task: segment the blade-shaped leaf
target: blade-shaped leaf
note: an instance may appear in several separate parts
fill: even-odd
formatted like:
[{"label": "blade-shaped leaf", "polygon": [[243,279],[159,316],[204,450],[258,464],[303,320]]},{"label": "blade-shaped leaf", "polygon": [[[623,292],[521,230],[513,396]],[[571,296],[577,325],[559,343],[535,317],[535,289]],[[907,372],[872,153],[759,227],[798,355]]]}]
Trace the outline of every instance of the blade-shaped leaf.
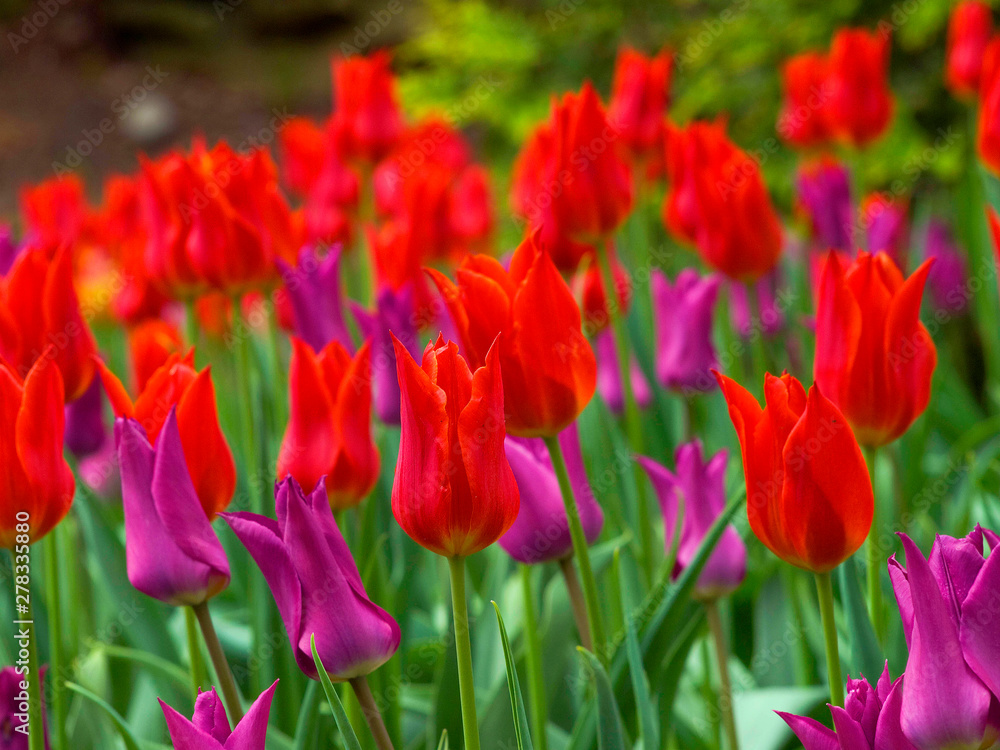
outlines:
[{"label": "blade-shaped leaf", "polygon": [[499,608],[495,601],[491,601],[496,612],[506,665],[511,704],[518,750],[534,750],[531,738],[523,699],[506,629]]},{"label": "blade-shaped leaf", "polygon": [[139,741],[133,734],[123,718],[115,709],[100,697],[83,687],[67,680],[65,687],[90,701],[102,709],[113,723],[127,750],[139,750],[140,746]]},{"label": "blade-shaped leaf", "polygon": [[324,667],[316,649],[314,633],[311,637],[311,652],[317,669],[321,684],[325,693],[336,723],[343,737],[347,750],[361,750],[361,746],[348,718],[338,695]]},{"label": "blade-shaped leaf", "polygon": [[[649,682],[645,673],[634,619],[626,613],[625,622],[625,641],[633,692],[636,703],[636,713],[644,748],[655,749],[660,747],[660,725],[656,715],[650,689]],[[622,582],[622,608],[624,612],[629,613],[629,603],[624,582]]]},{"label": "blade-shaped leaf", "polygon": [[860,587],[856,562],[853,557],[849,557],[841,565],[838,573],[843,606],[846,616],[851,645],[851,661],[848,672],[855,675],[862,672],[870,679],[876,679],[881,673],[885,663],[885,658],[877,640]]},{"label": "blade-shaped leaf", "polygon": [[585,663],[596,684],[598,712],[597,721],[597,737],[599,750],[625,750],[630,747],[625,734],[611,682],[606,671],[596,656],[582,647],[577,648],[582,655]]}]

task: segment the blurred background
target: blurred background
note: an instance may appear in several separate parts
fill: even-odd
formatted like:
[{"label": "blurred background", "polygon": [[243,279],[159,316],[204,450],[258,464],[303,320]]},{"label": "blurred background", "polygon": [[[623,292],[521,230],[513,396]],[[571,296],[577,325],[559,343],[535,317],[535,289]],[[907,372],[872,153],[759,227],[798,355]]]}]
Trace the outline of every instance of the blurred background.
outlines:
[{"label": "blurred background", "polygon": [[[941,76],[949,0],[829,0],[821,3],[791,0],[651,3],[641,0],[369,0],[0,0],[0,207],[0,218],[14,219],[19,186],[70,168],[81,173],[95,197],[106,174],[134,170],[140,150],[152,155],[201,133],[239,145],[272,140],[283,116],[326,117],[331,107],[329,56],[393,47],[404,106],[411,117],[438,110],[463,129],[496,175],[500,217],[506,217],[507,180],[514,154],[532,124],[546,117],[550,93],[577,88],[588,77],[607,95],[616,51],[623,42],[652,53],[665,45],[676,52],[671,115],[679,123],[727,112],[736,141],[761,160],[774,197],[785,210],[791,206],[794,154],[777,140],[773,126],[780,102],[780,65],[789,55],[808,48],[826,48],[835,27],[851,24],[891,30],[893,37],[891,75],[899,109],[890,135],[859,164],[868,188],[888,188],[898,179],[905,195],[957,178],[969,147],[967,109],[947,94]],[[517,229],[505,218],[504,243],[516,240]]]}]

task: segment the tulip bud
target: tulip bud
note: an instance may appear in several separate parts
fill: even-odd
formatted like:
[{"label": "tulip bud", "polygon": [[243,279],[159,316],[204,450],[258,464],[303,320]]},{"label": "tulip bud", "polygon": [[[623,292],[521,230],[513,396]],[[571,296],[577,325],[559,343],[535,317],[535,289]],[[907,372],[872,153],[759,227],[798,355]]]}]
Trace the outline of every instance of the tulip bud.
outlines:
[{"label": "tulip bud", "polygon": [[893,116],[894,102],[888,81],[888,69],[890,49],[890,36],[883,31],[869,32],[864,29],[848,29],[837,31],[831,45],[829,63],[827,117],[836,137],[856,147],[866,146],[885,132]]},{"label": "tulip bud", "polygon": [[350,160],[373,165],[386,156],[396,144],[403,133],[404,125],[403,116],[397,101],[395,79],[390,68],[391,58],[389,52],[380,50],[369,56],[353,56],[343,59],[336,58],[331,62],[335,105],[331,124],[340,153]]},{"label": "tulip bud", "polygon": [[615,66],[612,94],[608,111],[608,120],[621,133],[621,137],[638,165],[647,160],[655,158],[654,152],[661,148],[662,129],[668,103],[673,56],[665,50],[652,57],[648,57],[628,47],[623,47],[619,51]]},{"label": "tulip bud", "polygon": [[984,55],[993,32],[992,11],[987,3],[976,0],[962,0],[952,10],[948,25],[945,79],[948,87],[956,97],[971,98],[977,94]]},{"label": "tulip bud", "polygon": [[673,284],[660,269],[653,269],[651,283],[656,325],[656,376],[663,387],[685,393],[710,391],[717,385],[710,371],[717,366],[717,357],[712,341],[712,318],[720,282],[717,276],[700,277],[694,269],[681,270]]}]

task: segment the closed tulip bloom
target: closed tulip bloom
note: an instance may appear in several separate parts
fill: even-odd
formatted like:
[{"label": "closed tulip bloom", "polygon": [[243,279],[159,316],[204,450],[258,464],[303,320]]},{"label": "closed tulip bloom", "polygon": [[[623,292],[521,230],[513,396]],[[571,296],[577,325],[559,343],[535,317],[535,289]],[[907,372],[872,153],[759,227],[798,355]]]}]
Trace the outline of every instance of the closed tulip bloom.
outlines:
[{"label": "closed tulip bloom", "polygon": [[0,472],[5,491],[0,506],[0,547],[11,548],[14,544],[17,524],[26,522],[17,516],[27,512],[31,544],[44,537],[67,513],[72,502],[75,486],[73,474],[63,456],[64,399],[61,375],[47,356],[43,356],[29,371],[23,382],[9,366],[0,359],[0,430],[2,430]]},{"label": "closed tulip bloom", "polygon": [[183,353],[184,347],[180,332],[175,325],[160,318],[148,319],[128,330],[128,341],[136,390],[141,393],[155,372],[167,362],[171,355]]},{"label": "closed tulip bloom", "polygon": [[136,589],[163,602],[176,606],[201,604],[225,589],[231,580],[227,558],[196,493],[188,470],[177,422],[177,408],[172,406],[153,447],[143,426],[133,418],[116,419],[116,439],[121,476],[125,523],[127,572],[130,581]]},{"label": "closed tulip bloom", "polygon": [[[505,440],[505,453],[520,493],[520,507],[513,525],[499,540],[500,546],[513,558],[521,563],[532,564],[562,559],[572,554],[573,550],[566,512],[558,482],[544,441],[538,438],[518,438],[508,435]],[[563,452],[571,485],[587,542],[592,544],[599,536],[603,527],[604,515],[589,485],[584,465],[577,427],[574,423],[561,432],[558,439]]]},{"label": "closed tulip bloom", "polygon": [[149,441],[155,444],[171,407],[176,406],[176,418],[188,471],[198,497],[207,516],[212,518],[229,504],[237,486],[234,460],[218,420],[214,389],[209,366],[198,372],[194,367],[194,353],[192,349],[186,355],[172,354],[150,377],[133,402],[119,379],[102,363],[98,363],[100,375],[116,417],[126,417],[136,420],[143,428]]},{"label": "closed tulip bloom", "polygon": [[188,719],[160,699],[160,705],[164,715],[174,750],[265,750],[268,720],[273,696],[277,681],[257,698],[237,726],[232,730],[222,701],[214,690],[198,693],[192,718]]},{"label": "closed tulip bloom", "polygon": [[[696,440],[682,445],[677,449],[675,459],[676,470],[672,472],[652,459],[640,456],[636,459],[647,474],[657,494],[665,525],[665,541],[669,552],[682,511],[683,520],[673,577],[678,576],[693,560],[705,536],[725,507],[725,475],[728,453],[722,450],[705,462],[701,442]],[[746,547],[734,526],[729,523],[707,561],[695,585],[694,594],[699,599],[710,600],[725,596],[739,587],[746,575],[747,561]]]},{"label": "closed tulip bloom", "polygon": [[829,95],[826,107],[829,122],[837,138],[856,147],[866,146],[885,132],[893,116],[894,102],[888,81],[888,69],[890,49],[890,36],[882,31],[870,32],[864,29],[847,28],[837,32],[831,45],[829,60],[830,71],[828,79]]},{"label": "closed tulip bloom", "polygon": [[834,135],[826,114],[827,104],[830,96],[829,61],[825,54],[814,52],[806,52],[789,58],[783,66],[782,73],[783,103],[777,121],[776,130],[781,138],[794,146],[805,147],[828,144]]},{"label": "closed tulip bloom", "polygon": [[375,413],[384,424],[400,424],[400,394],[397,376],[395,352],[390,333],[403,343],[413,357],[420,354],[418,333],[415,324],[414,298],[412,285],[407,284],[398,292],[386,286],[378,293],[375,311],[369,311],[352,302],[351,308],[361,334],[367,340],[372,341],[372,377],[374,389]]},{"label": "closed tulip bloom", "polygon": [[630,47],[623,47],[618,52],[607,119],[620,132],[622,141],[627,145],[633,157],[640,162],[654,158],[661,145],[663,122],[669,99],[669,91],[673,57],[671,53],[665,50],[654,56],[648,57]]},{"label": "closed tulip bloom", "polygon": [[853,229],[854,219],[850,188],[850,175],[846,167],[829,157],[824,157],[800,169],[796,183],[798,200],[803,207],[808,218],[814,243],[823,251],[831,249],[849,251],[854,250]]},{"label": "closed tulip bloom", "polygon": [[717,276],[700,277],[695,269],[683,269],[672,284],[661,270],[653,269],[651,282],[656,332],[656,378],[664,388],[687,393],[712,390],[717,383],[711,373],[718,363],[712,339],[712,318],[720,282]]},{"label": "closed tulip bloom", "polygon": [[[608,296],[605,291],[601,270],[596,258],[592,253],[585,272],[577,277],[574,285],[580,289],[581,307],[583,312],[585,330],[592,335],[605,330],[610,324],[613,310],[609,309]],[[624,317],[628,311],[632,296],[632,279],[619,261],[612,245],[609,242],[606,250],[612,270],[613,286],[614,314]]]},{"label": "closed tulip bloom", "polygon": [[393,515],[407,534],[421,546],[446,557],[463,557],[481,550],[497,541],[512,526],[519,512],[519,490],[504,450],[505,427],[504,410],[505,394],[501,379],[499,344],[495,343],[486,353],[484,365],[473,372],[454,344],[440,338],[425,349],[421,365],[416,362],[401,343],[394,340],[401,397],[401,441],[392,492]]},{"label": "closed tulip bloom", "polygon": [[107,435],[104,419],[104,393],[99,379],[94,378],[81,398],[67,405],[65,412],[65,445],[76,458],[82,459],[96,452],[104,445]]},{"label": "closed tulip bloom", "polygon": [[799,381],[787,374],[777,377],[765,375],[765,408],[744,388],[726,376],[717,375],[741,444],[747,491],[747,510],[751,528],[764,545],[782,560],[815,573],[828,573],[861,547],[871,527],[874,506],[872,486],[862,453],[846,420],[834,404],[814,384],[807,393]]},{"label": "closed tulip bloom", "polygon": [[[1000,589],[1000,536],[977,526],[967,538],[936,537],[929,560],[925,558],[907,535],[900,534],[906,555],[906,569],[891,556],[889,569],[909,650],[902,704],[902,726],[905,736],[920,750],[976,749],[990,747],[1000,736],[995,715],[989,710],[1000,695],[1000,623],[996,616],[997,593]],[[984,537],[991,547],[988,556],[984,552]]]},{"label": "closed tulip bloom", "polygon": [[307,496],[294,478],[286,477],[275,486],[276,520],[248,512],[227,513],[223,516],[259,566],[271,590],[283,621],[299,668],[311,679],[319,679],[311,653],[310,639],[315,634],[317,652],[332,680],[342,681],[369,674],[388,660],[398,649],[401,633],[396,621],[368,597],[355,562],[334,518],[321,481]]},{"label": "closed tulip bloom", "polygon": [[[776,268],[761,278],[750,289],[745,285],[729,281],[728,288],[731,320],[736,331],[745,338],[749,338],[756,334],[771,336],[781,330],[785,322],[785,317],[779,303],[781,280],[780,268]],[[756,297],[756,304],[753,310],[750,304],[750,293]],[[755,316],[754,309],[760,313]]]},{"label": "closed tulip bloom", "polygon": [[954,95],[964,98],[972,98],[977,94],[985,50],[993,33],[992,11],[987,3],[976,0],[964,0],[953,7],[949,20],[947,40],[945,79],[947,85]]},{"label": "closed tulip bloom", "polygon": [[390,68],[391,57],[388,51],[380,50],[371,55],[332,59],[332,72],[335,106],[331,126],[335,133],[335,142],[345,158],[373,166],[388,154],[402,137],[405,125],[397,99],[395,79]]},{"label": "closed tulip bloom", "polygon": [[928,279],[931,302],[936,310],[954,315],[963,313],[967,308],[972,291],[969,287],[967,262],[964,255],[955,244],[947,225],[937,220],[931,220],[928,224],[925,242],[925,258],[934,260]]},{"label": "closed tulip bloom", "polygon": [[683,129],[669,128],[666,138],[666,157],[669,188],[663,208],[663,220],[669,230],[682,239],[693,244],[706,264],[736,280],[747,282],[754,281],[774,267],[782,248],[782,232],[780,222],[769,197],[757,161],[729,140],[723,123],[694,122]]},{"label": "closed tulip bloom", "polygon": [[22,252],[9,272],[0,282],[0,353],[23,377],[47,347],[51,346],[50,354],[61,372],[67,401],[72,401],[82,396],[94,376],[94,364],[91,357],[96,351],[96,342],[81,311],[73,280],[72,258],[67,246],[58,250],[30,249]]},{"label": "closed tulip bloom", "polygon": [[346,348],[353,349],[353,344],[344,316],[340,270],[340,247],[334,247],[322,258],[314,247],[305,247],[300,252],[297,265],[293,267],[279,260],[278,265],[290,304],[296,335],[316,351],[320,351],[331,341],[336,341]]},{"label": "closed tulip bloom", "polygon": [[470,367],[478,368],[486,363],[486,355],[499,335],[498,345],[508,429],[514,435],[532,437],[556,435],[577,418],[593,395],[596,385],[596,361],[590,346],[583,334],[580,310],[568,286],[534,235],[529,235],[513,253],[509,272],[494,258],[482,255],[468,256],[457,269],[456,284],[439,272],[428,269],[441,292],[452,318]]},{"label": "closed tulip bloom", "polygon": [[980,157],[985,165],[995,174],[1000,174],[1000,64],[990,63],[991,70],[988,71],[985,63],[981,85],[977,131],[977,149]]},{"label": "closed tulip bloom", "polygon": [[[26,714],[25,707],[28,693],[27,688],[20,687],[23,681],[26,686],[28,677],[20,674],[15,666],[7,666],[0,669],[0,750],[29,750],[29,736],[27,732],[27,723],[23,718]],[[43,720],[45,725],[44,749],[49,750],[47,719],[43,703]],[[44,682],[45,666],[41,670],[40,682]],[[29,679],[36,679],[33,674]]]},{"label": "closed tulip bloom", "polygon": [[902,435],[929,403],[932,376],[937,360],[936,349],[928,331],[919,320],[922,293],[931,265],[929,260],[905,281],[895,263],[884,253],[873,255],[862,252],[848,268],[836,254],[830,253],[823,269],[817,303],[815,378],[821,389],[844,413],[861,445],[876,447],[889,443]]},{"label": "closed tulip bloom", "polygon": [[895,682],[891,681],[887,664],[875,687],[863,677],[847,681],[847,693],[844,707],[829,706],[833,717],[834,731],[812,718],[777,712],[793,731],[803,745],[804,750],[919,750],[902,734],[900,713],[904,691],[904,677],[900,676]]},{"label": "closed tulip bloom", "polygon": [[338,510],[356,505],[368,495],[378,478],[379,456],[371,434],[371,390],[370,345],[366,342],[353,357],[337,341],[332,341],[317,353],[302,340],[293,338],[289,380],[290,417],[282,443],[277,464],[277,476],[291,475],[303,486],[312,486],[324,479],[331,507]]},{"label": "closed tulip bloom", "polygon": [[593,242],[610,235],[622,224],[631,209],[634,196],[631,169],[619,152],[621,133],[615,123],[610,122],[593,85],[587,81],[579,93],[567,93],[552,108],[554,158],[548,175],[551,179],[568,172],[572,179],[562,179],[562,189],[549,194],[559,227],[571,238],[582,241]]},{"label": "closed tulip bloom", "polygon": [[[624,411],[625,405],[620,363],[613,330],[606,328],[594,337],[594,347],[597,360],[597,389],[605,403],[612,412],[621,415]],[[630,374],[632,390],[637,405],[641,408],[646,408],[652,403],[653,394],[645,374],[634,356],[630,356]]]}]

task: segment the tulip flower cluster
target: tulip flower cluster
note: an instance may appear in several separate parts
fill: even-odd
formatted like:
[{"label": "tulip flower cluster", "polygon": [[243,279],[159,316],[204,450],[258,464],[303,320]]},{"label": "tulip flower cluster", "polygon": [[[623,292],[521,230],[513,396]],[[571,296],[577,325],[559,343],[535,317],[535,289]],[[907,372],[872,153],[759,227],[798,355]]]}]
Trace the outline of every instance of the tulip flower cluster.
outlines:
[{"label": "tulip flower cluster", "polygon": [[[337,55],[331,61],[333,107],[326,119],[281,118],[272,147],[196,139],[139,157],[135,173],[109,176],[95,205],[81,176],[64,175],[21,189],[19,232],[0,225],[0,543],[13,553],[8,577],[15,624],[30,631],[0,674],[0,748],[68,750],[107,747],[113,729],[126,744],[192,749],[481,747],[481,738],[510,747],[697,748],[784,747],[796,736],[806,750],[985,750],[1000,743],[1000,562],[994,460],[1000,347],[984,210],[1000,257],[1000,47],[988,5],[967,0],[951,11],[941,76],[952,94],[978,106],[978,155],[987,169],[964,163],[962,191],[891,183],[866,161],[894,121],[888,27],[837,29],[827,51],[802,51],[770,75],[783,96],[773,149],[793,147],[794,170],[748,142],[738,119],[670,97],[691,84],[687,55],[620,49],[606,99],[592,80],[551,96],[546,120],[531,125],[511,166],[509,210],[495,205],[493,173],[476,159],[477,129],[439,112],[412,119],[402,105],[414,92],[393,70],[416,63],[416,52]],[[786,617],[792,638],[763,653]],[[820,680],[829,685],[829,723],[816,695]],[[900,128],[918,127],[901,95]],[[965,207],[949,217],[944,196]]]}]

